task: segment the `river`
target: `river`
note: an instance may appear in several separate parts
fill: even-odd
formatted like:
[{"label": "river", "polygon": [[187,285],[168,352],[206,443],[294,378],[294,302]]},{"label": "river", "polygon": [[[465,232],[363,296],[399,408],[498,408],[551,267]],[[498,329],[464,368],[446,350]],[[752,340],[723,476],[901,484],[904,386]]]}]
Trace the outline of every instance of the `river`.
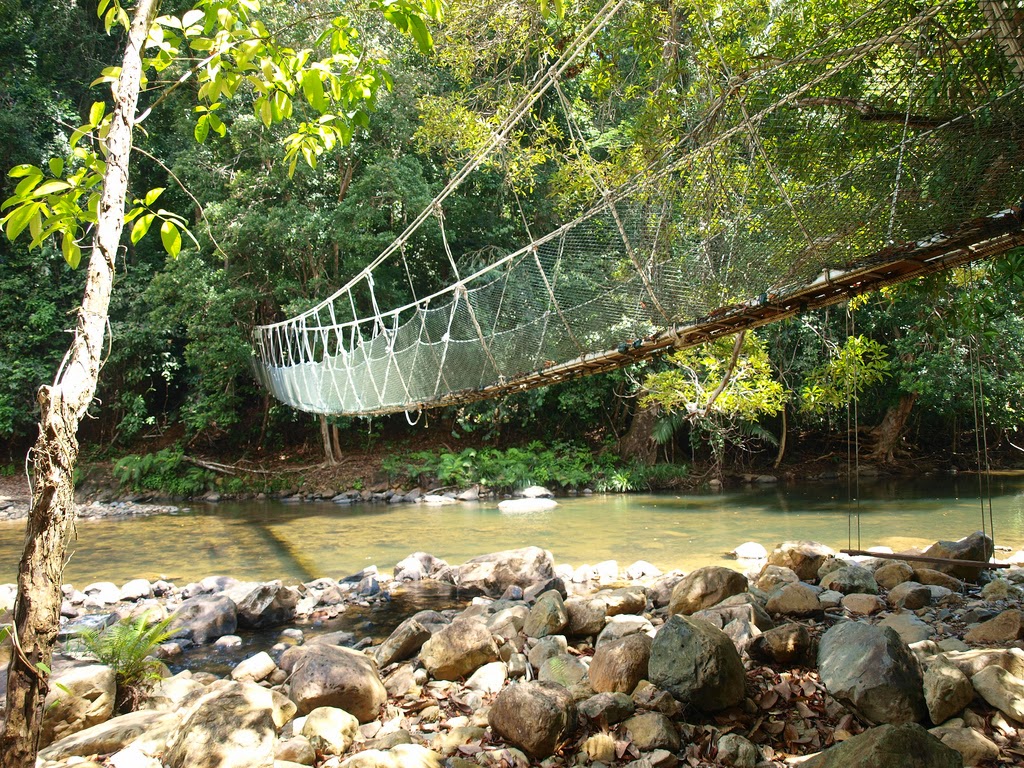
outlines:
[{"label": "river", "polygon": [[[366,504],[344,507],[329,503],[292,503],[273,501],[196,504],[181,514],[78,522],[75,548],[65,572],[67,581],[81,588],[92,581],[123,582],[136,577],[165,578],[182,584],[212,574],[228,574],[241,579],[305,581],[322,576],[339,578],[376,564],[383,572],[411,552],[422,550],[455,563],[492,551],[534,545],[552,550],[557,561],[577,565],[616,559],[621,569],[637,560],[648,560],[664,570],[712,564],[736,565],[723,554],[746,541],[757,541],[769,549],[781,540],[798,538],[818,540],[838,549],[858,543],[856,518],[849,512],[859,510],[861,547],[884,545],[897,549],[927,544],[939,538],[956,539],[981,528],[981,510],[977,476],[933,476],[911,479],[862,481],[859,502],[850,502],[845,483],[749,487],[709,493],[600,495],[560,499],[558,508],[543,513],[508,515],[498,511],[496,503],[462,504],[442,507]],[[1024,549],[1024,477],[1018,474],[992,477],[992,510],[997,546]],[[0,528],[0,583],[14,580],[23,540],[23,523],[1,523]]]}]

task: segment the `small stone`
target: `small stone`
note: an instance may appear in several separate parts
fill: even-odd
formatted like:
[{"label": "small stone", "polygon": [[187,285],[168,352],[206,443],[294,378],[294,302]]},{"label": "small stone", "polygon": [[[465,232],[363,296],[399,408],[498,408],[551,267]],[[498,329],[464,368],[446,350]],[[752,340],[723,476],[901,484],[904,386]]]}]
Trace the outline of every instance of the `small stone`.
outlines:
[{"label": "small stone", "polygon": [[908,610],[916,610],[931,604],[932,600],[932,594],[929,587],[911,581],[907,581],[897,585],[889,591],[887,598],[891,605]]},{"label": "small stone", "polygon": [[907,562],[901,561],[893,561],[885,564],[874,571],[874,577],[878,585],[889,591],[899,584],[912,580],[914,574],[914,570]]},{"label": "small stone", "polygon": [[326,706],[314,709],[306,717],[300,734],[307,738],[313,749],[327,755],[343,755],[355,740],[359,727],[359,722],[353,715],[339,708]]},{"label": "small stone", "polygon": [[843,596],[841,604],[849,613],[862,616],[873,615],[885,609],[885,602],[876,595],[855,593]]},{"label": "small stone", "polygon": [[721,764],[735,768],[755,768],[760,759],[760,753],[756,746],[741,735],[733,733],[724,734],[719,740],[717,746],[718,752],[717,759]]},{"label": "small stone", "polygon": [[766,608],[770,614],[780,614],[799,617],[813,616],[822,612],[822,606],[816,592],[810,585],[800,582],[783,585],[767,601]]},{"label": "small stone", "polygon": [[270,676],[277,668],[276,664],[267,652],[261,652],[238,664],[231,672],[232,679],[240,681],[248,680],[254,682],[259,682]]},{"label": "small stone", "polygon": [[655,712],[649,712],[631,717],[622,723],[622,727],[629,735],[635,747],[642,751],[647,751],[661,748],[675,751],[679,749],[680,743],[679,733],[672,721],[663,714]]},{"label": "small stone", "polygon": [[583,750],[586,754],[589,760],[610,763],[615,760],[616,756],[615,745],[615,741],[608,733],[600,733],[592,736],[583,744]]}]

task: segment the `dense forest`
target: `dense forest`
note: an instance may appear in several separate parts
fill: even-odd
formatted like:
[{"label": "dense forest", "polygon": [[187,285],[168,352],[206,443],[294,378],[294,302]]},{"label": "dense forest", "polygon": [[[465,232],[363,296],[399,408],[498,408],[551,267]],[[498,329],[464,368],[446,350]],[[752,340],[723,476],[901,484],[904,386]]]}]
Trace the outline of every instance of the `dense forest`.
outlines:
[{"label": "dense forest", "polygon": [[[226,460],[329,460],[385,442],[395,453],[431,449],[454,456],[483,446],[560,445],[618,454],[638,465],[698,462],[741,471],[764,470],[787,458],[846,457],[845,443],[855,435],[864,460],[886,465],[937,454],[945,466],[974,467],[979,428],[995,460],[1012,463],[1024,456],[1024,254],[1015,251],[997,260],[858,298],[852,305],[813,312],[748,333],[735,354],[732,339],[625,369],[481,404],[432,411],[413,427],[400,415],[371,420],[307,415],[277,403],[257,385],[252,372],[251,328],[303,310],[344,282],[398,235],[572,36],[598,9],[590,2],[565,7],[563,16],[524,0],[505,4],[450,2],[428,53],[421,35],[403,35],[372,12],[346,9],[362,32],[359,54],[374,62],[385,83],[350,124],[351,138],[314,151],[286,141],[292,128],[259,117],[246,99],[198,100],[196,79],[171,87],[187,65],[174,64],[146,85],[141,104],[155,107],[136,136],[129,200],[164,189],[148,216],[149,238],[129,222],[118,267],[99,391],[81,432],[87,456],[100,460],[162,452],[169,461],[182,453]],[[639,0],[630,3],[596,38],[593,52],[563,77],[563,93],[543,100],[507,143],[445,203],[445,222],[466,268],[556,225],[594,193],[595,176],[613,186],[662,150],[663,138],[680,127],[702,70],[686,57],[687,29],[699,4]],[[3,198],[14,193],[19,180],[8,169],[75,157],[68,139],[102,96],[123,40],[107,31],[93,1],[12,0],[0,5],[0,134]],[[29,250],[24,239],[0,242],[0,465],[13,472],[36,435],[37,391],[60,367],[85,276],[58,241]],[[840,21],[858,15],[861,3],[805,0],[787,11],[762,2],[741,2],[743,23],[728,21],[734,65],[753,55],[743,46],[759,35],[791,36],[794,49],[816,32],[799,18]],[[301,46],[338,3],[266,1],[262,15]],[[437,236],[425,231],[406,245],[415,280],[425,291],[445,283],[450,272]],[[404,275],[382,275],[376,283],[381,304],[404,301]],[[871,124],[851,109],[845,125],[867,146]],[[996,85],[1006,76],[994,59],[969,63]],[[969,110],[968,96],[952,95],[942,104]],[[896,82],[872,85],[882,103]],[[160,12],[183,13],[187,5],[171,1]],[[897,15],[913,4],[889,3],[887,12]],[[685,195],[665,195],[672,205],[685,207]]]}]

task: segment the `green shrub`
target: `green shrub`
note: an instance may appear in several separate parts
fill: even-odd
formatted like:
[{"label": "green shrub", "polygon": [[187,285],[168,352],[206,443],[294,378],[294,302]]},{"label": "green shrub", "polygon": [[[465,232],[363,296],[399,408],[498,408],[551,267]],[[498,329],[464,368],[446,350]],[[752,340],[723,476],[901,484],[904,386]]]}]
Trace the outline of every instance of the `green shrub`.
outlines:
[{"label": "green shrub", "polygon": [[134,709],[138,703],[144,690],[159,677],[160,662],[149,657],[154,648],[171,637],[173,632],[169,630],[173,616],[151,625],[144,614],[135,620],[124,619],[99,632],[91,631],[82,633],[80,640],[85,649],[99,661],[114,670],[117,686],[117,700],[119,709]]},{"label": "green shrub", "polygon": [[142,455],[131,454],[122,458],[115,463],[112,471],[120,486],[138,492],[158,492],[174,496],[198,496],[209,488],[216,478],[214,473],[186,462],[181,448],[166,448],[154,453]]}]

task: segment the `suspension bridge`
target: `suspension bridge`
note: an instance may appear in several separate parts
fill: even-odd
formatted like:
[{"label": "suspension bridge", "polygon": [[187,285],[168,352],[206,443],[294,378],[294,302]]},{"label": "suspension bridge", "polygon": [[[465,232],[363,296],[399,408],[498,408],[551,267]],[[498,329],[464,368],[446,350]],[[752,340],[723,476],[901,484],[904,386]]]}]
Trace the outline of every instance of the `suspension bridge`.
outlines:
[{"label": "suspension bridge", "polygon": [[[1014,2],[942,0],[920,5],[883,0],[797,50],[773,42],[766,30],[757,45],[756,66],[735,72],[713,21],[695,14],[683,55],[692,54],[703,88],[684,131],[629,181],[609,190],[595,176],[596,203],[559,227],[462,275],[457,233],[446,229],[443,203],[546,95],[556,94],[575,148],[585,144],[559,81],[626,2],[611,0],[588,24],[435,199],[381,255],[328,299],[296,317],[253,330],[256,376],[278,399],[301,410],[330,414],[372,415],[458,404],[501,396],[619,367],[746,329],[754,328],[916,277],[995,257],[1024,243],[1024,12]],[[411,237],[433,227],[452,278],[442,289],[419,296],[405,249]],[[373,277],[383,270],[407,276],[410,300],[397,307],[380,307]]]}]

